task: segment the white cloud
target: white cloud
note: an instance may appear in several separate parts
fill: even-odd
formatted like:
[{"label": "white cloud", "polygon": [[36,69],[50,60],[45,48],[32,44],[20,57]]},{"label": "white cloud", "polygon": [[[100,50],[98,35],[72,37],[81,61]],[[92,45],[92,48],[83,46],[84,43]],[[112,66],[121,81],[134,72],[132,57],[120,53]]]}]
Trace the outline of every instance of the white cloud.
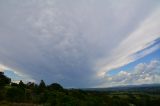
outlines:
[{"label": "white cloud", "polygon": [[0,64],[0,72],[4,72],[7,68],[3,65]]},{"label": "white cloud", "polygon": [[136,65],[134,69],[129,71],[121,71],[118,73],[112,76],[108,75],[103,79],[104,81],[104,83],[99,87],[104,87],[124,85],[132,85],[143,84],[160,83],[160,61],[158,60],[153,60],[149,63],[140,63],[137,65]]},{"label": "white cloud", "polygon": [[158,8],[143,21],[140,24],[134,31],[130,33],[128,37],[126,37],[123,41],[119,43],[119,45],[110,52],[110,56],[107,55],[105,59],[104,58],[98,61],[97,66],[100,66],[100,68],[98,72],[98,75],[104,76],[106,72],[110,71],[111,70],[125,65],[134,61],[151,53],[160,48],[160,44],[158,44],[153,47],[149,49],[145,50],[139,54],[135,54],[138,52],[150,46],[151,45],[147,45],[156,39],[160,37],[160,30],[157,29],[160,27],[160,8]]}]

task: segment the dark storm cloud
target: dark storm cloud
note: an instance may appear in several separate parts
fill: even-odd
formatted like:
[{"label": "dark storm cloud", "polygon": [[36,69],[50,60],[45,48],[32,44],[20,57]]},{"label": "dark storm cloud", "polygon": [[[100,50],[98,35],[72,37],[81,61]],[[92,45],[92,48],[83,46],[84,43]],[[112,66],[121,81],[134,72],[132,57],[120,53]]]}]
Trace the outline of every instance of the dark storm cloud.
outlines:
[{"label": "dark storm cloud", "polygon": [[[92,0],[26,0],[2,0],[0,3],[0,63],[12,69],[18,73],[28,76],[28,79],[32,79],[36,81],[43,79],[48,83],[55,82],[59,82],[67,87],[84,87],[95,86],[102,78],[96,73],[107,72],[106,65],[110,69],[114,68],[108,63],[114,60],[115,62],[115,66],[119,67],[130,62],[128,58],[122,59],[122,61],[116,61],[115,58],[131,55],[135,52],[141,50],[145,47],[136,50],[131,53],[129,49],[126,54],[118,50],[127,42],[131,42],[127,46],[133,45],[135,33],[141,34],[137,31],[145,28],[145,20],[149,20],[148,23],[153,23],[153,27],[149,28],[155,35],[145,35],[149,37],[146,39],[143,33],[137,42],[140,42],[142,38],[145,38],[144,42],[139,44],[138,46],[143,46],[157,38],[157,30],[151,30],[160,22],[154,14],[160,13],[158,8],[157,10],[158,3],[151,1],[142,0],[140,1],[132,1],[126,0],[126,2],[118,2],[110,0],[102,0],[100,1]],[[115,55],[111,55],[112,51],[118,51],[120,55],[117,57]],[[155,23],[151,21],[157,21]],[[119,63],[125,63],[120,65]]]}]

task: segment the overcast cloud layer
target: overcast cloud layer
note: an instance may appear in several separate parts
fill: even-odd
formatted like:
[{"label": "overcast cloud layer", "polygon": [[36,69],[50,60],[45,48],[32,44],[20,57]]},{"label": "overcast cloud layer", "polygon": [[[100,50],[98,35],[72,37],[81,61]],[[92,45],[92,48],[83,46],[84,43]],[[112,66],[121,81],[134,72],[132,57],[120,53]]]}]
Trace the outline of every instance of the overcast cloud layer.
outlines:
[{"label": "overcast cloud layer", "polygon": [[[160,48],[160,44],[154,45],[152,48],[146,49],[151,45],[160,37],[160,5],[159,0],[83,0],[1,0],[0,5],[0,71],[11,70],[17,74],[23,76],[24,80],[29,80],[38,81],[42,79],[48,83],[55,82],[59,82],[66,87],[93,87],[99,85],[107,86],[108,78],[106,78],[108,72],[112,70],[125,65],[149,54]],[[141,53],[136,53],[143,50]],[[122,72],[118,74],[124,73]]]}]

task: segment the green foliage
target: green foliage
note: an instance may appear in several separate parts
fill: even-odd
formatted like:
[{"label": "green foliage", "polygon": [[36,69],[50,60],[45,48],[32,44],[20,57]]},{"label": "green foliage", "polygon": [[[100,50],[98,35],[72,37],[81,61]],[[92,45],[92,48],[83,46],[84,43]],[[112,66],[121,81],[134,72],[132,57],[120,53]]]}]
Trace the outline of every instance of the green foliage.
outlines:
[{"label": "green foliage", "polygon": [[18,87],[18,84],[17,83],[13,83],[12,81],[11,86],[16,87]]},{"label": "green foliage", "polygon": [[49,90],[63,90],[63,88],[60,84],[56,83],[54,83],[48,86]]},{"label": "green foliage", "polygon": [[0,88],[1,88],[7,84],[10,84],[11,80],[11,79],[5,76],[3,72],[0,72]]},{"label": "green foliage", "polygon": [[28,82],[26,85],[27,88],[30,89],[34,89],[35,87],[35,83],[31,82]]},{"label": "green foliage", "polygon": [[23,82],[21,79],[18,85],[19,88],[24,89],[26,88],[26,86]]},{"label": "green foliage", "polygon": [[10,106],[10,104],[17,106],[23,106],[21,105],[32,106],[36,105],[45,106],[160,106],[160,91],[148,92],[133,92],[129,91],[123,92],[105,92],[91,91],[87,91],[75,89],[64,89],[60,84],[56,83],[54,83],[46,87],[45,83],[42,79],[39,85],[38,85],[32,82],[28,82],[27,84],[24,84],[22,80],[18,83],[20,84],[12,83],[9,86],[10,80],[10,79],[6,77],[2,72],[1,75],[1,81],[0,79],[1,86],[3,86],[0,90],[0,106]]},{"label": "green foliage", "polygon": [[7,99],[12,102],[19,102],[24,100],[25,94],[24,90],[20,89],[22,88],[15,87],[13,87],[9,89],[8,90],[6,94]]},{"label": "green foliage", "polygon": [[45,89],[46,87],[46,85],[44,81],[42,79],[39,85],[40,90],[41,89]]}]

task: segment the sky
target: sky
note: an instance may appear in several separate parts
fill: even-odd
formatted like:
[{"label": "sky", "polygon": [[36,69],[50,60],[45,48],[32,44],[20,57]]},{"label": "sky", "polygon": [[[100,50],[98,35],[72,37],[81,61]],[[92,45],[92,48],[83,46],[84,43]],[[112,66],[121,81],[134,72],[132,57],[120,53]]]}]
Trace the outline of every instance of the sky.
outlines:
[{"label": "sky", "polygon": [[40,80],[44,80],[46,84],[50,84],[54,82],[60,83],[64,87],[86,88],[91,87],[106,87],[126,85],[130,85],[160,83],[160,7],[160,0],[0,0],[0,71],[4,72],[8,77],[12,78],[13,83],[22,80],[25,82],[31,81],[32,82],[39,83]]}]

